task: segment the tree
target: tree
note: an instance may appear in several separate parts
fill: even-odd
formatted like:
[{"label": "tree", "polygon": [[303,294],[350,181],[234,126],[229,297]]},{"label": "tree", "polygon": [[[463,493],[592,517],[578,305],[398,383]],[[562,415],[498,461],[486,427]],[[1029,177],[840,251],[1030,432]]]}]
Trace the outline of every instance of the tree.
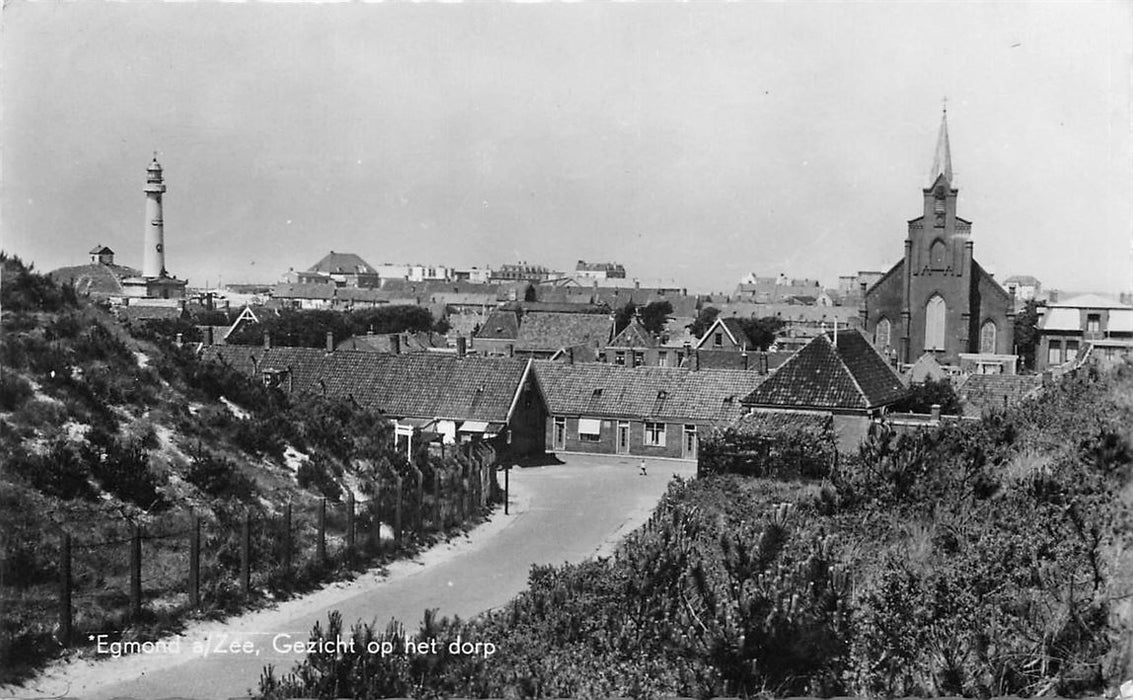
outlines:
[{"label": "tree", "polygon": [[960,414],[961,409],[960,402],[949,380],[944,378],[939,380],[928,379],[924,383],[912,385],[908,396],[893,406],[894,412],[922,413],[926,414],[931,412],[931,408],[934,404],[941,406],[941,414],[952,415]]},{"label": "tree", "polygon": [[640,319],[642,324],[647,331],[655,335],[661,334],[669,317],[673,312],[673,307],[669,301],[663,300],[651,302],[640,309]]},{"label": "tree", "polygon": [[741,319],[740,323],[750,340],[754,349],[765,351],[770,347],[785,324],[782,319],[772,316],[755,319]]},{"label": "tree", "polygon": [[700,310],[696,319],[693,324],[689,327],[691,334],[695,337],[700,338],[714,322],[721,311],[715,307],[709,306]]},{"label": "tree", "polygon": [[1034,298],[1026,301],[1024,309],[1016,315],[1014,326],[1014,339],[1016,351],[1022,359],[1023,367],[1029,369],[1033,369],[1035,365],[1035,353],[1039,340],[1038,319],[1039,321],[1038,305]]}]

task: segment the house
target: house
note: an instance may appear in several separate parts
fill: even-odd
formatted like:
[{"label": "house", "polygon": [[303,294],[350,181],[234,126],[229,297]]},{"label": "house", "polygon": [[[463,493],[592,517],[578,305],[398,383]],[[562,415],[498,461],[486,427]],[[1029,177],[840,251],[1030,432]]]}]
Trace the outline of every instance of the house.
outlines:
[{"label": "house", "polygon": [[1040,300],[1044,297],[1041,282],[1033,276],[1027,275],[1014,275],[1004,280],[1004,286],[1015,298],[1019,309],[1026,301],[1033,300]]},{"label": "house", "polygon": [[764,377],[752,372],[720,370],[693,371],[683,368],[648,366],[631,367],[605,363],[581,363],[537,361],[535,372],[548,405],[545,441],[554,451],[687,459],[696,460],[700,436],[713,428],[730,424],[742,414],[741,398],[759,385]]},{"label": "house", "polygon": [[322,282],[311,283],[280,283],[274,286],[270,295],[274,305],[280,308],[287,308],[308,310],[315,309],[329,309],[335,305],[336,295],[336,289],[335,285]]},{"label": "house", "polygon": [[954,188],[946,114],[940,128],[935,158],[928,187],[923,190],[923,215],[908,221],[903,258],[867,290],[861,311],[866,332],[880,351],[892,348],[900,364],[912,363],[926,351],[934,353],[943,365],[960,365],[961,353],[1005,356],[1014,352],[1015,301],[973,257],[974,245],[971,239],[972,223],[956,215],[958,189]]},{"label": "house", "polygon": [[748,334],[741,319],[733,316],[724,317],[718,316],[713,324],[709,327],[696,345],[697,349],[735,352],[736,353],[744,352],[750,349],[759,349],[758,345]]},{"label": "house", "polygon": [[854,450],[867,433],[869,424],[884,413],[887,407],[904,397],[907,391],[902,379],[857,329],[820,334],[785,362],[752,392],[743,398],[743,405],[754,410],[822,411],[831,414],[839,449]]},{"label": "house", "polygon": [[542,454],[545,447],[546,404],[534,374],[532,361],[520,359],[489,359],[433,352],[398,354],[288,347],[228,346],[204,347],[203,358],[230,366],[294,396],[313,395],[346,399],[393,419],[400,434],[436,433],[446,445],[486,439],[513,456]]},{"label": "house", "polygon": [[1027,398],[1038,395],[1043,387],[1043,375],[979,374],[973,374],[961,379],[956,388],[956,393],[961,405],[962,415],[969,417],[981,417],[990,412],[1003,410]]},{"label": "house", "polygon": [[285,277],[285,281],[301,284],[331,284],[342,287],[379,287],[380,277],[376,269],[357,255],[352,253],[340,253],[333,250],[305,271],[301,272],[289,272]]},{"label": "house", "polygon": [[519,323],[518,333],[514,346],[515,354],[541,359],[549,358],[562,349],[577,346],[584,346],[599,352],[608,345],[613,336],[614,320],[609,315],[553,312],[525,313]]},{"label": "house", "polygon": [[598,359],[607,363],[637,367],[645,365],[668,367],[680,367],[688,353],[688,349],[679,344],[668,344],[647,331],[637,318],[633,318],[627,326],[604,348],[600,351]]},{"label": "house", "polygon": [[514,311],[497,309],[490,312],[473,336],[473,347],[480,356],[499,357],[510,357],[515,355],[515,348],[519,335],[519,314]]},{"label": "house", "polygon": [[1065,301],[1048,303],[1045,309],[1040,309],[1042,315],[1039,324],[1039,343],[1036,353],[1036,364],[1039,371],[1058,368],[1075,363],[1089,345],[1092,355],[1101,362],[1113,362],[1124,356],[1133,355],[1133,307],[1095,294],[1088,294],[1074,297]]},{"label": "house", "polygon": [[626,275],[625,269],[623,265],[618,263],[588,263],[582,260],[578,260],[574,274],[574,278],[578,280],[588,280],[625,279]]},{"label": "house", "polygon": [[742,279],[736,288],[734,294],[737,299],[751,301],[757,303],[786,303],[793,297],[816,298],[823,292],[821,285],[817,280],[805,279],[792,279],[781,273],[778,277],[760,277],[752,273]]}]

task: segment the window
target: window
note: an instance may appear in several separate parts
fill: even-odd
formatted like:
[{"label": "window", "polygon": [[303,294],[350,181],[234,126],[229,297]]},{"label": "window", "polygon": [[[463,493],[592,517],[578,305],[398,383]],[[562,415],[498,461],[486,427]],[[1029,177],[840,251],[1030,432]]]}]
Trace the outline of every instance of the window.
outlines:
[{"label": "window", "polygon": [[668,356],[667,351],[660,351],[658,354],[658,366],[667,366]]},{"label": "window", "polygon": [[647,446],[664,447],[666,442],[665,431],[665,423],[645,422],[644,438],[643,443]]},{"label": "window", "polygon": [[946,261],[947,253],[947,246],[943,241],[938,239],[931,245],[930,252],[930,266],[934,269],[943,269],[947,267]]},{"label": "window", "polygon": [[997,328],[994,322],[989,320],[982,325],[980,332],[980,342],[979,349],[980,353],[996,353]]},{"label": "window", "polygon": [[566,442],[566,421],[565,417],[554,417],[553,440],[553,446],[557,449],[564,449]]},{"label": "window", "polygon": [[1079,342],[1076,340],[1069,340],[1066,342],[1065,355],[1065,362],[1073,362],[1077,357],[1079,346]]},{"label": "window", "polygon": [[925,335],[924,350],[945,350],[946,315],[946,305],[944,299],[938,295],[934,295],[927,303],[925,309]]},{"label": "window", "polygon": [[882,351],[891,346],[891,324],[888,319],[882,318],[875,328],[875,347]]},{"label": "window", "polygon": [[1062,364],[1061,351],[1061,346],[1052,343],[1048,349],[1048,357],[1047,364],[1051,366],[1056,366]]},{"label": "window", "polygon": [[638,367],[643,366],[645,362],[644,357],[644,352],[640,351],[633,351],[633,366]]},{"label": "window", "polygon": [[1087,314],[1087,332],[1094,333],[1100,332],[1100,326],[1101,314]]},{"label": "window", "polygon": [[615,364],[623,366],[626,364],[626,359],[624,351],[615,351]]},{"label": "window", "polygon": [[722,347],[723,343],[723,332],[716,332],[714,338],[714,345],[718,347]]},{"label": "window", "polygon": [[580,418],[578,422],[578,436],[580,441],[593,442],[597,442],[600,440],[601,426],[601,421],[596,419],[590,419]]}]

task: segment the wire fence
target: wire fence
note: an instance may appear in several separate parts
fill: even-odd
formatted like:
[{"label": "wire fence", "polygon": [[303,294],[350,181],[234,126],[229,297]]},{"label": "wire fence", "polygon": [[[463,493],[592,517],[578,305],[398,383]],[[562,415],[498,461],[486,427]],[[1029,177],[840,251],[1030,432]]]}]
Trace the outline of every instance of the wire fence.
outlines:
[{"label": "wire fence", "polygon": [[408,550],[408,544],[461,525],[485,510],[497,497],[496,454],[489,448],[463,450],[443,469],[434,469],[426,475],[417,469],[382,481],[364,501],[349,492],[341,502],[320,501],[283,504],[275,513],[253,508],[166,512],[140,522],[103,516],[95,527],[92,518],[77,518],[64,524],[59,533],[42,533],[37,561],[57,564],[57,582],[7,580],[0,587],[0,606],[13,624],[5,624],[0,646],[8,646],[29,630],[18,620],[57,620],[50,633],[58,644],[68,647],[90,632],[169,619],[195,611],[218,610],[233,612],[259,596],[284,594],[309,587],[343,568],[352,569]]}]

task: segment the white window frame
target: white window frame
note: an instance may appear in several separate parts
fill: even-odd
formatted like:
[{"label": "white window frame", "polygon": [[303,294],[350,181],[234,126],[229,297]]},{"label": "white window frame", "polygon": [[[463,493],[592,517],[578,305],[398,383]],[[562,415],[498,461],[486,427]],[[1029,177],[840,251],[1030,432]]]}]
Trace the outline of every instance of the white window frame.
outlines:
[{"label": "white window frame", "polygon": [[644,421],[643,440],[643,445],[653,447],[666,447],[666,424],[663,422],[656,422]]}]

